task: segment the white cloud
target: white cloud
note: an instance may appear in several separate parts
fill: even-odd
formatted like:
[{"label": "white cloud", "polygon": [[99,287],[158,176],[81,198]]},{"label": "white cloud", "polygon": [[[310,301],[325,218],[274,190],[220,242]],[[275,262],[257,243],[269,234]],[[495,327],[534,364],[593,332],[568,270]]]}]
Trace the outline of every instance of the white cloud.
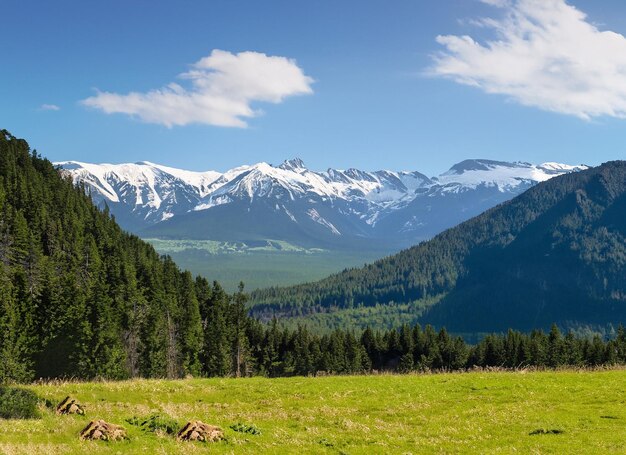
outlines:
[{"label": "white cloud", "polygon": [[46,111],[59,111],[60,109],[60,107],[56,105],[52,104],[42,104],[39,108],[39,110]]},{"label": "white cloud", "polygon": [[434,64],[430,71],[434,75],[450,78],[458,83],[477,87],[488,93],[505,95],[524,105],[537,107],[549,111],[577,116],[586,119],[599,116],[626,118],[626,39],[623,35],[609,31],[602,31],[588,21],[585,14],[563,0],[481,0],[481,2],[496,7],[504,14],[498,18],[489,17],[479,19],[476,23],[495,32],[497,38],[481,43],[469,36],[437,36],[437,42],[446,48],[434,57]]},{"label": "white cloud", "polygon": [[133,92],[126,94],[99,92],[94,96],[81,101],[84,105],[102,110],[106,113],[122,113],[134,116],[146,122],[161,124],[168,127],[196,123],[228,127],[247,127],[246,119],[261,114],[250,105],[255,102],[281,103],[286,97],[313,93],[311,86],[313,79],[305,75],[293,59],[254,52],[243,52],[236,54],[220,50],[213,50],[211,54],[192,65],[191,70],[178,76],[184,80],[190,81],[190,87],[186,88],[176,83],[171,83],[166,87],[145,93]]}]

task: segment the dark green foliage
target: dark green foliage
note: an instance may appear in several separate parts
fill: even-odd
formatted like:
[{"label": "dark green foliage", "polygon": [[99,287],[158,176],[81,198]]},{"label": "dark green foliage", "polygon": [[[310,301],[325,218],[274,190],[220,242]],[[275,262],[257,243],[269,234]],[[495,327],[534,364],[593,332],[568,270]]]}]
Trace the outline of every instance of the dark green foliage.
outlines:
[{"label": "dark green foliage", "polygon": [[619,160],[586,171],[561,176],[538,185],[518,197],[437,236],[429,241],[359,269],[350,269],[318,282],[285,288],[273,288],[252,292],[252,314],[268,321],[272,316],[297,317],[349,311],[354,308],[366,308],[390,304],[401,305],[430,302],[429,309],[415,312],[419,321],[447,327],[456,332],[472,333],[506,330],[510,327],[526,331],[536,328],[548,329],[554,321],[564,328],[583,324],[604,325],[626,321],[626,163]]},{"label": "dark green foliage", "polygon": [[126,420],[128,424],[141,428],[142,431],[151,432],[159,432],[170,435],[176,434],[180,428],[178,422],[167,416],[163,416],[159,414],[154,414],[148,417],[144,417],[140,418],[135,416]]},{"label": "dark green foliage", "polygon": [[49,162],[30,150],[26,142],[2,131],[0,135],[0,382],[27,381],[35,377],[125,378],[134,376],[179,377],[188,374],[199,375],[203,373],[200,361],[203,342],[200,308],[193,279],[188,272],[182,273],[169,257],[159,257],[153,248],[138,238],[122,231],[105,209],[103,213],[94,206],[82,187],[77,187]]},{"label": "dark green foliage", "polygon": [[302,325],[295,330],[280,329],[275,319],[265,329],[257,323],[251,323],[248,340],[256,367],[254,373],[272,377],[298,375],[339,374],[360,374],[375,371],[391,371],[403,373],[415,371],[457,371],[477,367],[515,369],[525,368],[594,367],[626,364],[626,340],[625,331],[620,325],[615,338],[606,341],[599,337],[579,337],[570,332],[564,336],[555,325],[548,334],[539,330],[526,334],[511,330],[504,334],[490,334],[474,345],[469,345],[460,337],[453,337],[444,329],[437,331],[431,326],[407,326],[382,332],[367,328],[357,337],[353,332],[338,330],[326,335],[315,335]]},{"label": "dark green foliage", "polygon": [[0,418],[7,419],[30,419],[39,418],[38,405],[39,399],[35,393],[29,390],[14,387],[0,386]]},{"label": "dark green foliage", "polygon": [[230,426],[230,427],[233,431],[250,434],[255,435],[261,435],[262,433],[260,429],[254,425],[250,425],[242,423],[239,423],[235,424]]}]

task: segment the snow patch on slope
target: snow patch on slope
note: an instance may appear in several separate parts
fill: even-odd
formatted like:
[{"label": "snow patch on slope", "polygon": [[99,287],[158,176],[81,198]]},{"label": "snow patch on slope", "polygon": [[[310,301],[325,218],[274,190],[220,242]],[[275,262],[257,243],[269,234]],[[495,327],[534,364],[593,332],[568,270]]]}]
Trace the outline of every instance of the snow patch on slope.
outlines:
[{"label": "snow patch on slope", "polygon": [[335,235],[341,235],[341,233],[333,224],[329,222],[325,219],[314,209],[309,209],[307,212],[311,219],[321,225],[327,228]]},{"label": "snow patch on slope", "polygon": [[[537,183],[565,173],[581,170],[587,167],[548,162],[538,165],[520,162],[511,163],[488,160],[466,160],[455,165],[439,176],[430,178],[416,171],[395,172],[386,170],[371,172],[355,169],[339,170],[335,169],[319,172],[309,170],[301,159],[296,158],[275,166],[264,162],[234,168],[223,173],[213,171],[199,172],[177,169],[149,162],[118,164],[93,164],[74,161],[56,163],[72,176],[74,182],[84,183],[96,202],[112,202],[127,208],[147,225],[158,223],[189,212],[209,210],[217,206],[240,203],[250,211],[250,207],[258,201],[267,202],[269,207],[277,207],[284,211],[293,223],[309,219],[324,226],[335,235],[342,235],[334,224],[336,215],[372,228],[390,213],[407,207],[419,197],[435,198],[472,191],[480,187],[493,188],[499,192],[514,195]],[[334,210],[332,221],[323,218],[315,208],[320,203]],[[419,220],[409,220],[402,229],[421,224]]]}]

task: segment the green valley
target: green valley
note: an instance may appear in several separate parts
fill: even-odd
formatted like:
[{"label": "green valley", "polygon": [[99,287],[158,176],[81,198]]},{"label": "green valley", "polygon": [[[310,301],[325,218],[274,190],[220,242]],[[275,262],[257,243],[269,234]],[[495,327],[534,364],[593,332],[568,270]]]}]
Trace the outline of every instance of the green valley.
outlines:
[{"label": "green valley", "polygon": [[385,249],[375,249],[360,251],[346,251],[338,249],[305,248],[288,242],[277,240],[263,240],[230,242],[206,240],[182,240],[145,238],[159,253],[171,256],[180,267],[212,280],[218,280],[228,292],[235,292],[240,281],[244,282],[248,291],[271,286],[286,286],[318,280],[347,268],[358,267],[392,253]]}]

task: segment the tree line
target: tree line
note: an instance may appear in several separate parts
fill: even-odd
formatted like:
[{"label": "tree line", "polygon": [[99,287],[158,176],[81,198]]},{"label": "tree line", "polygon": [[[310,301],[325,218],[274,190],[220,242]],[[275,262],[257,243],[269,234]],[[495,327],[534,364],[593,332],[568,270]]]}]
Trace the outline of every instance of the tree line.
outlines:
[{"label": "tree line", "polygon": [[425,327],[404,325],[398,330],[377,331],[367,328],[358,335],[351,331],[339,330],[320,336],[311,332],[303,325],[294,330],[280,328],[276,319],[266,327],[251,319],[248,342],[250,369],[251,373],[274,377],[278,376],[332,374],[364,374],[383,371],[401,373],[431,371],[463,371],[478,367],[482,368],[493,367],[511,369],[527,368],[590,367],[626,364],[626,331],[620,325],[615,338],[606,341],[598,335],[591,337],[579,337],[570,332],[563,335],[555,324],[549,333],[539,330],[527,334],[511,330],[504,334],[490,334],[474,345],[467,344],[462,337],[450,335],[444,328],[437,331],[430,325]]}]

